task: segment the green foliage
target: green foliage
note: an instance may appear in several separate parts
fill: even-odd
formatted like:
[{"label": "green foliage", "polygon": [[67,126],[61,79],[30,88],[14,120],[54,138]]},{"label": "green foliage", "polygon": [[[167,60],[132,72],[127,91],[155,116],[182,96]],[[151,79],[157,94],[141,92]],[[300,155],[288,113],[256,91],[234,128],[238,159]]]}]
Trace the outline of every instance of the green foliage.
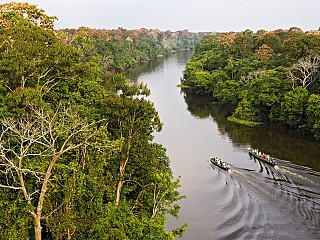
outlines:
[{"label": "green foliage", "polygon": [[147,217],[138,217],[131,212],[125,204],[121,204],[120,206],[116,207],[111,204],[107,204],[104,210],[104,217],[95,222],[93,226],[89,231],[88,237],[92,239],[120,239],[118,240],[127,239],[127,240],[134,239],[160,239],[165,240],[174,239],[175,234],[170,233],[165,230],[165,217],[160,217],[155,219],[151,219]]},{"label": "green foliage", "polygon": [[[53,18],[47,16],[33,5],[12,3],[0,5],[0,55],[0,205],[0,239],[40,239],[38,223],[42,226],[42,239],[172,239],[183,234],[187,225],[169,232],[165,229],[168,214],[178,217],[179,206],[175,203],[183,197],[178,193],[179,179],[174,179],[165,150],[161,145],[153,143],[153,132],[161,130],[162,124],[152,102],[145,98],[151,93],[144,84],[134,85],[121,74],[107,75],[106,82],[106,72],[119,70],[156,57],[165,52],[164,42],[173,39],[171,49],[186,48],[196,43],[195,36],[184,30],[175,34],[142,30],[138,33],[121,29],[106,32],[81,28],[77,31],[71,30],[59,31],[58,35],[52,30]],[[118,189],[121,197],[119,203],[115,204]],[[121,188],[116,187],[120,181]]]},{"label": "green foliage", "polygon": [[82,54],[82,61],[92,61],[93,58],[97,58],[100,65],[110,72],[117,72],[147,61],[161,57],[173,51],[178,51],[193,48],[199,43],[202,38],[202,35],[198,33],[191,33],[186,30],[182,31],[174,32],[169,31],[163,32],[157,29],[150,29],[128,30],[121,28],[113,30],[107,30],[103,29],[99,30],[82,27],[78,29],[70,29],[60,30],[58,33],[60,38],[77,48]]},{"label": "green foliage", "polygon": [[253,127],[258,125],[261,123],[255,122],[244,120],[238,119],[232,116],[231,116],[227,118],[228,121],[236,123],[243,125],[250,126],[248,127]]},{"label": "green foliage", "polygon": [[232,80],[223,81],[219,80],[221,81],[217,81],[213,92],[213,96],[217,98],[220,101],[225,102],[229,102],[233,103],[234,102],[238,102],[240,90],[240,86],[239,82]]},{"label": "green foliage", "polygon": [[320,139],[320,95],[316,94],[312,94],[309,98],[306,111],[308,125],[312,130],[312,131],[317,139]]},{"label": "green foliage", "polygon": [[190,84],[196,92],[200,92],[201,90],[205,90],[203,91],[208,92],[211,88],[212,82],[213,80],[211,74],[207,71],[203,70],[199,70],[195,72],[193,76],[188,83],[190,87]]},{"label": "green foliage", "polygon": [[258,110],[253,106],[252,107],[252,103],[245,98],[241,100],[232,116],[235,118],[253,122],[255,122],[259,120],[257,117],[258,113],[257,114]]},{"label": "green foliage", "polygon": [[8,19],[12,19],[15,16],[23,17],[24,18],[29,22],[34,25],[40,26],[45,29],[53,29],[54,22],[57,18],[54,16],[49,16],[45,14],[44,10],[39,8],[35,5],[26,3],[12,2],[13,3],[9,3],[1,4],[0,13],[0,21],[1,25],[5,27]]},{"label": "green foliage", "polygon": [[284,99],[281,103],[281,108],[280,119],[285,123],[291,126],[295,127],[299,126],[303,126],[306,124],[305,121],[305,112],[309,96],[308,97],[308,92],[305,88],[299,87],[294,90],[288,92],[284,95]]},{"label": "green foliage", "polygon": [[32,239],[29,234],[32,234],[32,229],[29,227],[33,225],[33,220],[31,216],[28,212],[30,208],[22,199],[21,193],[15,192],[11,192],[10,190],[2,189],[0,191],[0,206],[2,210],[0,212],[0,240],[13,239]]},{"label": "green foliage", "polygon": [[239,33],[238,33],[236,37],[232,43],[229,49],[230,54],[234,56],[237,59],[243,59],[252,57],[253,51],[252,52],[254,45],[253,32],[249,30],[246,30],[246,31]]},{"label": "green foliage", "polygon": [[[194,93],[212,95],[216,100],[233,104],[235,108],[232,117],[236,119],[254,122],[275,122],[288,126],[293,129],[302,129],[306,131],[312,131],[317,139],[317,117],[310,112],[306,113],[307,108],[315,110],[316,105],[314,96],[310,102],[308,95],[317,95],[320,91],[319,64],[320,36],[318,31],[304,32],[297,28],[292,28],[288,31],[278,30],[269,32],[262,30],[255,33],[249,30],[237,33],[223,33],[213,34],[205,37],[195,51],[190,61],[185,68],[182,84],[189,87]],[[296,86],[304,86],[304,90]]]},{"label": "green foliage", "polygon": [[319,35],[298,33],[299,34],[294,34],[289,38],[283,42],[284,48],[283,46],[283,51],[286,57],[286,61],[291,64],[294,63],[300,59],[309,55],[319,55],[320,53],[320,39]]},{"label": "green foliage", "polygon": [[256,42],[257,45],[260,46],[264,45],[264,44],[271,48],[274,52],[276,54],[280,53],[282,48],[282,40],[280,36],[279,35],[272,32],[266,32],[262,34],[258,37],[258,38]]}]

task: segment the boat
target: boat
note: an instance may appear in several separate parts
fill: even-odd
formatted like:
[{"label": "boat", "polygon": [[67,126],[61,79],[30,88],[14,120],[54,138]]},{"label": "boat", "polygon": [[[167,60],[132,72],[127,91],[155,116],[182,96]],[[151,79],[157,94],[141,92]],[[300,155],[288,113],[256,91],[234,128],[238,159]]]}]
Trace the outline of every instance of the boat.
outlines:
[{"label": "boat", "polygon": [[220,159],[216,157],[210,157],[210,162],[215,165],[222,169],[227,171],[229,168],[230,170],[230,168],[229,164],[228,164],[224,162]]},{"label": "boat", "polygon": [[251,148],[247,148],[248,150],[249,156],[257,159],[273,166],[277,165],[276,164],[276,159],[270,157],[270,155],[263,153],[262,154],[259,150],[255,149],[255,150]]}]

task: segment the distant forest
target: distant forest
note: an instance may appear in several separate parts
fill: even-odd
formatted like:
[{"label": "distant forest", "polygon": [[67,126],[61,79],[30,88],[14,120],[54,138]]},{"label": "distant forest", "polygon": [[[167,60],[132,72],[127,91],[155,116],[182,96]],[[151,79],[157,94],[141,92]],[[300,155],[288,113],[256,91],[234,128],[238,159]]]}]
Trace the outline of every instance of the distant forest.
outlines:
[{"label": "distant forest", "polygon": [[114,72],[118,72],[138,64],[138,63],[145,62],[158,58],[177,51],[194,49],[196,45],[198,45],[206,33],[192,33],[187,30],[172,32],[168,30],[164,32],[157,29],[145,29],[129,30],[121,28],[111,30],[103,29],[91,29],[82,27],[78,29],[66,29],[57,31],[59,38],[65,42],[73,46],[84,54],[84,58],[87,60],[93,57],[98,57],[99,63],[101,65],[109,71]]},{"label": "distant forest", "polygon": [[280,29],[273,31],[260,30],[256,32],[249,30],[241,32],[218,33],[205,36],[200,45],[197,46],[191,60],[184,71],[183,87],[190,88],[193,93],[204,94],[214,97],[216,101],[231,106],[232,114],[229,120],[250,125],[258,123],[269,123],[287,127],[292,130],[313,135],[316,139],[320,140],[320,31],[316,30],[305,32],[295,26],[287,30]]}]

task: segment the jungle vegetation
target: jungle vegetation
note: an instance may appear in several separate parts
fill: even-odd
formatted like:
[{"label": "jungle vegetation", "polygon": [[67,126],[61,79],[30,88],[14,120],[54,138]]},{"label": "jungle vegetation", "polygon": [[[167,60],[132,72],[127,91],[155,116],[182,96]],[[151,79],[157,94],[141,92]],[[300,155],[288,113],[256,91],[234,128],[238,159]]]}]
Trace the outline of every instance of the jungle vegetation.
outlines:
[{"label": "jungle vegetation", "polygon": [[194,49],[196,45],[198,45],[203,37],[206,33],[192,33],[187,30],[172,32],[169,30],[165,31],[161,31],[158,29],[144,29],[129,30],[122,28],[114,29],[110,30],[106,29],[92,29],[84,27],[81,27],[77,29],[65,29],[57,31],[60,38],[65,42],[70,44],[83,53],[83,57],[85,61],[93,57],[98,57],[101,65],[111,73],[119,72],[131,67],[135,66],[140,63],[156,59],[177,51]]},{"label": "jungle vegetation", "polygon": [[170,49],[159,43],[159,37],[170,42],[163,32],[149,38],[143,30],[140,35],[123,29],[108,31],[83,28],[76,30],[53,30],[55,17],[46,15],[44,11],[31,4],[25,3],[0,4],[0,188],[0,239],[172,239],[183,234],[186,224],[169,232],[165,227],[168,215],[178,216],[179,206],[176,202],[184,197],[178,193],[179,179],[174,178],[164,146],[153,142],[153,132],[161,130],[162,124],[153,103],[148,100],[149,91],[144,84],[134,85],[117,71],[157,56],[165,50],[170,51],[175,48],[181,47],[179,41]]},{"label": "jungle vegetation", "polygon": [[232,113],[231,120],[235,121],[239,120],[243,122],[258,122],[275,124],[279,126],[284,126],[292,130],[312,134],[316,139],[320,139],[320,30],[304,32],[295,26],[287,30],[280,29],[273,31],[260,30],[256,32],[249,30],[241,32],[218,33],[205,36],[201,43],[196,48],[192,58],[185,68],[182,83],[185,87],[189,87],[193,93],[209,95],[215,98],[217,102],[224,103],[232,106]]}]

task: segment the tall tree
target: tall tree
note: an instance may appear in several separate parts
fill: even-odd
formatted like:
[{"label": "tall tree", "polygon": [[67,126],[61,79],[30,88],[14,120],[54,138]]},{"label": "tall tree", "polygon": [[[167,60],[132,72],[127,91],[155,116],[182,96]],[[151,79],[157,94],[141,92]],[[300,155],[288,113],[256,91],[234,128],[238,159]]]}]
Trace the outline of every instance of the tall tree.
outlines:
[{"label": "tall tree", "polygon": [[34,25],[40,26],[44,29],[50,29],[52,30],[54,26],[54,22],[57,18],[54,16],[49,16],[45,13],[43,9],[37,7],[36,5],[27,3],[11,2],[13,3],[9,3],[1,4],[0,11],[0,22],[2,26],[2,27],[6,27],[8,23],[7,18],[12,16],[13,15],[17,15],[26,19],[31,23]]},{"label": "tall tree", "polygon": [[309,125],[317,140],[318,139],[319,141],[320,137],[320,95],[318,94],[311,94],[309,98],[307,107],[306,112],[308,125]]},{"label": "tall tree", "polygon": [[302,126],[306,124],[306,120],[307,120],[305,115],[309,96],[308,91],[304,88],[300,86],[291,91],[287,92],[284,96],[284,98],[281,102],[281,108],[280,119],[286,124],[287,124],[292,127]]},{"label": "tall tree", "polygon": [[[119,205],[123,185],[125,181],[126,171],[127,165],[132,157],[134,151],[133,147],[136,143],[137,145],[147,144],[152,138],[152,132],[155,130],[160,131],[161,125],[158,115],[152,103],[144,98],[144,97],[149,95],[149,90],[142,84],[138,85],[128,86],[128,80],[122,75],[114,75],[109,79],[108,84],[109,91],[117,92],[119,94],[111,97],[107,103],[107,115],[111,123],[109,127],[110,131],[118,138],[123,138],[124,143],[120,158],[119,166],[118,179],[116,186],[116,196],[115,201],[116,205]],[[114,109],[118,109],[115,112]]]},{"label": "tall tree", "polygon": [[[24,93],[31,89],[37,90],[41,98],[45,99],[50,95],[55,87],[63,82],[66,83],[68,79],[75,77],[74,69],[78,59],[78,53],[72,47],[61,42],[55,35],[51,29],[45,29],[30,22],[27,19],[13,11],[5,19],[6,25],[0,26],[0,49],[1,53],[0,64],[0,71],[1,95],[7,97],[14,95],[15,100],[19,98],[20,93]],[[25,105],[24,100],[15,105],[8,106],[10,102],[4,99],[0,102],[0,106],[6,106],[6,108],[16,108],[16,111],[20,111]],[[6,114],[6,109],[0,109],[0,114]],[[64,88],[60,85],[60,91]]]},{"label": "tall tree", "polygon": [[15,190],[21,191],[26,202],[30,207],[30,213],[34,220],[35,239],[41,240],[41,223],[43,208],[45,204],[46,195],[52,176],[52,172],[55,165],[65,154],[84,145],[88,144],[90,139],[97,132],[91,127],[97,123],[88,124],[82,121],[68,111],[62,112],[56,112],[52,115],[41,110],[32,109],[33,116],[15,120],[6,118],[1,121],[0,150],[0,154],[1,180],[0,187]]},{"label": "tall tree", "polygon": [[293,64],[288,70],[288,75],[289,77],[292,81],[292,89],[295,89],[295,87],[300,85],[304,88],[308,88],[309,85],[319,78],[320,66],[320,57],[318,56],[310,56],[310,55],[298,60],[298,62]]}]

